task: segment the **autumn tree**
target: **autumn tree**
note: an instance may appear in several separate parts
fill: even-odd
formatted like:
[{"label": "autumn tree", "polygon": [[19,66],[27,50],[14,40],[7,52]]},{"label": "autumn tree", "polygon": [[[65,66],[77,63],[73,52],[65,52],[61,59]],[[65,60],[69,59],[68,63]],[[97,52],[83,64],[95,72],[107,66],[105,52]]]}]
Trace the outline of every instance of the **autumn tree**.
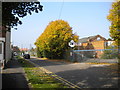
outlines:
[{"label": "autumn tree", "polygon": [[115,41],[117,45],[120,45],[120,1],[117,1],[112,3],[112,7],[109,11],[109,16],[108,14],[107,19],[111,22],[110,31],[110,35]]},{"label": "autumn tree", "polygon": [[65,51],[69,49],[68,42],[73,39],[76,43],[78,40],[78,36],[73,34],[72,31],[72,29],[68,23],[69,22],[67,22],[63,20],[58,20],[50,22],[44,31],[39,37],[36,41],[35,44],[39,50],[42,56],[49,58],[63,58],[63,56],[65,52]]},{"label": "autumn tree", "polygon": [[[22,18],[28,15],[29,13],[31,16],[32,12],[39,13],[37,12],[42,11],[42,8],[43,6],[39,4],[41,3],[36,0],[31,0],[31,2],[25,2],[27,0],[24,0],[24,2],[6,2],[2,2],[2,25],[3,27],[7,27],[7,26],[11,28],[12,28],[20,24],[22,24],[22,21],[19,19]],[[0,7],[0,12],[1,10],[1,5]]]}]

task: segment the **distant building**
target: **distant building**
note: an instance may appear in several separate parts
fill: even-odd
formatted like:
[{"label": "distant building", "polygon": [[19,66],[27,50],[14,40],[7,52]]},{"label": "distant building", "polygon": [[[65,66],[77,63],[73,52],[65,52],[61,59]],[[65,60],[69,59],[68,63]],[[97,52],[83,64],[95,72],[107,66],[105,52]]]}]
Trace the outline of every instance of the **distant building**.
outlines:
[{"label": "distant building", "polygon": [[[78,50],[96,50],[94,53],[94,54],[96,54],[96,57],[100,57],[100,55],[103,53],[103,51],[99,51],[100,49],[106,49],[107,48],[107,46],[110,46],[114,41],[111,40],[107,40],[107,39],[99,35],[95,35],[95,36],[89,36],[89,37],[81,38],[81,39],[80,38],[76,46],[77,46]],[[98,51],[97,51],[98,50]]]},{"label": "distant building", "polygon": [[107,40],[107,46],[115,46],[112,44],[116,41],[111,40]]},{"label": "distant building", "polygon": [[21,53],[22,51],[22,56],[24,54],[28,54],[29,49],[27,48],[20,48]]},{"label": "distant building", "polygon": [[20,51],[25,51],[25,52],[29,50],[28,48],[20,48]]}]

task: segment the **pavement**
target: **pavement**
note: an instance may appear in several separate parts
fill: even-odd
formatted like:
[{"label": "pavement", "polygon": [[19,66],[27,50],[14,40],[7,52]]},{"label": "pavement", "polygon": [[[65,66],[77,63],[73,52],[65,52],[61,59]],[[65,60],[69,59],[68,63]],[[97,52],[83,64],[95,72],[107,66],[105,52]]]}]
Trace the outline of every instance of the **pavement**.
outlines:
[{"label": "pavement", "polygon": [[113,64],[118,63],[118,59],[102,59],[95,58],[91,59],[88,59],[80,61],[80,62],[89,63],[108,63]]},{"label": "pavement", "polygon": [[19,63],[16,59],[12,59],[14,60],[10,60],[7,64],[7,68],[2,70],[2,90],[7,89],[7,90],[10,89],[17,89],[15,90],[19,89],[22,89],[29,90],[28,82],[27,81],[25,77],[25,73],[23,69]]},{"label": "pavement", "polygon": [[34,58],[31,58],[30,61],[46,69],[51,72],[52,72],[59,76],[76,85],[82,88],[118,88],[119,75],[118,74],[118,66],[114,65],[110,63],[111,64],[95,64],[79,63],[65,63],[57,62],[46,60],[42,60]]}]

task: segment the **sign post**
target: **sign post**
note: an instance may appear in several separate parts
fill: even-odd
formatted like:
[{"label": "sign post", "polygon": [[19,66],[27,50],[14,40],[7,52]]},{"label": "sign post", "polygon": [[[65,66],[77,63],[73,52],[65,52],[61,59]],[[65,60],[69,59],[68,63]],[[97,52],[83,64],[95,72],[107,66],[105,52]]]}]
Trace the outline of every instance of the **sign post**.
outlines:
[{"label": "sign post", "polygon": [[72,59],[70,60],[74,61],[74,56],[73,47],[74,47],[76,43],[75,44],[74,40],[72,40],[68,43],[72,50],[71,52],[70,50],[70,57],[72,57]]}]

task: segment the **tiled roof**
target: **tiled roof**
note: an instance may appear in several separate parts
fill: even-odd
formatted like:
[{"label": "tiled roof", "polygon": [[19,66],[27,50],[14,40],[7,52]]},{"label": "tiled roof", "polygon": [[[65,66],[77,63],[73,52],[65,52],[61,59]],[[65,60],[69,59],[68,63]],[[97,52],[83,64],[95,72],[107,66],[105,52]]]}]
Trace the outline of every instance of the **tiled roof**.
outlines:
[{"label": "tiled roof", "polygon": [[28,49],[26,48],[21,48],[20,51],[28,51]]},{"label": "tiled roof", "polygon": [[102,38],[103,40],[107,40],[105,38],[99,35],[94,35],[96,36],[91,36],[79,39],[79,43],[85,43],[92,39],[96,38],[98,36]]},{"label": "tiled roof", "polygon": [[79,43],[83,43],[88,42],[88,40],[93,38],[97,36],[96,34],[95,36],[91,36],[79,39]]}]

